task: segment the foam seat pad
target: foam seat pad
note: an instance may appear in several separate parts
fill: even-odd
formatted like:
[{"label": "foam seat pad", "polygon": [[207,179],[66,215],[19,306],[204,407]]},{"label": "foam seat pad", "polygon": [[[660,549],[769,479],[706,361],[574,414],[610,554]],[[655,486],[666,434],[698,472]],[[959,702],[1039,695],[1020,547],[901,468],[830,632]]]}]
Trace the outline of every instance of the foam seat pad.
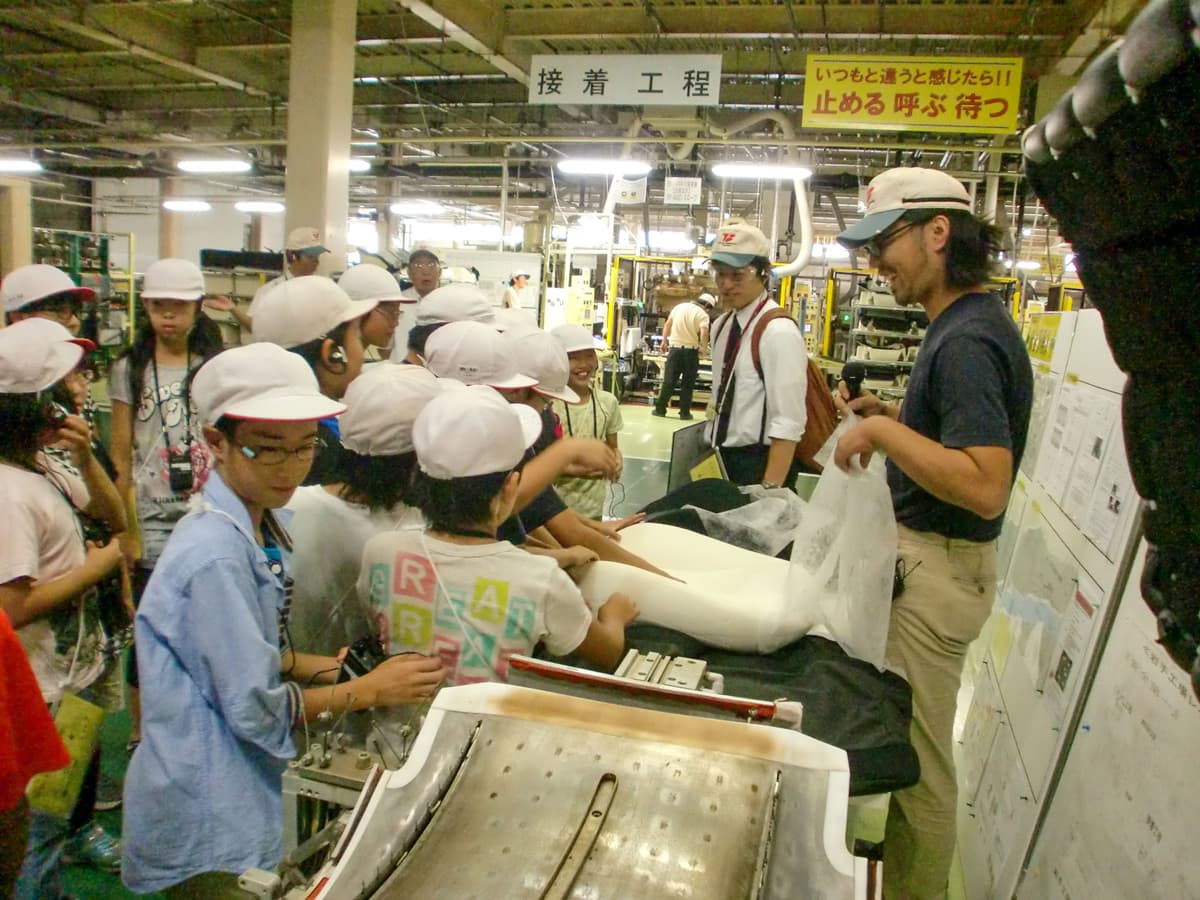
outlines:
[{"label": "foam seat pad", "polygon": [[658,524],[640,523],[621,531],[623,547],[679,579],[675,581],[632,566],[606,562],[593,563],[578,586],[592,605],[602,603],[613,591],[629,594],[640,608],[639,622],[663,626],[689,635],[711,646],[757,653],[770,653],[807,633],[808,623],[789,609],[787,586],[790,562],[743,549],[688,530]]}]

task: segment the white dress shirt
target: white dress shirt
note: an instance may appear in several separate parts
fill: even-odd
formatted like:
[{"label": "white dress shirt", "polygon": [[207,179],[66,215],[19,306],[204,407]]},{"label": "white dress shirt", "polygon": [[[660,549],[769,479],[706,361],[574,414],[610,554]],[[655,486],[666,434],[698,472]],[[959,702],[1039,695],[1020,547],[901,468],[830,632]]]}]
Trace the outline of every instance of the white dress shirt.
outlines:
[{"label": "white dress shirt", "polygon": [[[732,381],[735,385],[728,429],[723,446],[736,447],[770,443],[773,439],[800,441],[806,425],[806,396],[808,359],[800,329],[795,324],[781,319],[772,321],[765,326],[759,346],[760,360],[764,378],[760,379],[753,365],[751,343],[754,321],[773,304],[764,294],[735,313],[742,328],[742,339],[733,363]],[[725,385],[721,397],[716,393],[722,385],[725,348],[733,327],[732,320],[725,320],[712,346],[712,380],[714,391],[708,408],[715,412],[719,400],[723,402],[730,385]],[[717,418],[713,415],[706,431],[710,442],[716,437]]]},{"label": "white dress shirt", "polygon": [[400,304],[401,315],[395,333],[390,358],[394,362],[402,362],[408,354],[408,339],[409,333],[416,322],[416,315],[420,297],[415,288],[411,286],[400,293],[402,300]]}]

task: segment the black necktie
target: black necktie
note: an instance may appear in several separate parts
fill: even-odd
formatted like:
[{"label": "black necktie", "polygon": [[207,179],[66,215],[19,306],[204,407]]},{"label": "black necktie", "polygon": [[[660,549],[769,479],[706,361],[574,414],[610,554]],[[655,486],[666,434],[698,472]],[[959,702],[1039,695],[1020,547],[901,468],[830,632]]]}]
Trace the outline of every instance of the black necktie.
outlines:
[{"label": "black necktie", "polygon": [[727,435],[734,388],[732,369],[736,359],[742,333],[742,327],[736,313],[732,315],[732,324],[726,344],[724,348],[722,374],[717,396],[719,404],[717,412],[717,423],[714,438],[714,446],[722,446]]}]

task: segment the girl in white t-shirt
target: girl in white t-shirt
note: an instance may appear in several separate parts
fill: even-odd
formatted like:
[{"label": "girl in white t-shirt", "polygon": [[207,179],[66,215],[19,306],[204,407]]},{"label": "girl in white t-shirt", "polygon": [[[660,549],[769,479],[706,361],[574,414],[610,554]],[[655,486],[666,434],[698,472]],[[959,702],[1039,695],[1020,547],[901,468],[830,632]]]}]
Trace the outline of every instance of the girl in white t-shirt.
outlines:
[{"label": "girl in white t-shirt", "polygon": [[532,556],[496,537],[496,530],[512,511],[520,479],[517,466],[542,429],[540,417],[525,405],[510,405],[492,388],[477,386],[447,391],[428,403],[417,419],[412,433],[419,466],[415,481],[416,499],[428,524],[424,531],[399,531],[376,536],[366,545],[358,593],[378,614],[382,640],[392,653],[413,652],[439,656],[449,673],[446,684],[506,679],[509,656],[529,653],[540,643],[556,656],[574,652],[607,669],[615,668],[624,650],[624,627],[637,616],[636,607],[627,595],[612,594],[594,617],[578,588],[550,558]]},{"label": "girl in white t-shirt", "polygon": [[[120,549],[115,539],[103,546],[85,543],[74,506],[106,521],[114,531],[124,530],[124,509],[115,488],[92,452],[90,426],[52,401],[48,392],[76,367],[88,342],[77,341],[60,325],[45,319],[27,319],[0,330],[0,507],[6,512],[5,539],[0,542],[0,605],[14,624],[47,704],[57,704],[65,691],[83,692],[103,677],[111,662],[104,652],[104,636],[88,593],[120,563]],[[74,813],[68,822],[36,811],[31,815],[29,849],[16,890],[19,898],[61,896],[63,852],[107,866],[119,863],[119,846],[91,820],[99,757],[94,754]],[[51,462],[41,450],[53,442],[67,449],[79,478]]]},{"label": "girl in white t-shirt", "polygon": [[301,652],[332,656],[358,639],[378,631],[372,612],[359,603],[356,590],[364,547],[375,534],[405,528],[422,528],[422,514],[412,503],[412,475],[417,463],[412,441],[413,422],[423,407],[443,390],[444,384],[423,367],[385,363],[372,366],[350,384],[342,400],[348,408],[339,421],[343,451],[339,456],[335,483],[298,488],[287,507],[294,515],[288,527],[292,538],[295,591],[289,626],[292,643]]}]

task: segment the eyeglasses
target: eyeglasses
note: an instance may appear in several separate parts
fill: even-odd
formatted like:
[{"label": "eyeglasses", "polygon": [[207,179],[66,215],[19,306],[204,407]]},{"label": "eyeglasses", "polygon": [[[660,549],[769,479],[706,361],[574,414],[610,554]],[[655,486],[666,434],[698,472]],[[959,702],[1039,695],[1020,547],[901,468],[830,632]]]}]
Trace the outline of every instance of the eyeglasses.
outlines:
[{"label": "eyeglasses", "polygon": [[440,263],[436,262],[418,262],[409,264],[408,269],[411,271],[419,271],[423,270],[427,271],[441,268]]},{"label": "eyeglasses", "polygon": [[899,227],[880,234],[861,245],[870,257],[880,257],[886,248],[906,232],[916,227],[926,224],[922,221],[910,221]]},{"label": "eyeglasses", "polygon": [[747,266],[738,269],[719,267],[715,268],[713,275],[715,280],[719,282],[723,280],[739,283],[743,282],[751,278],[755,274],[755,270],[753,266]]},{"label": "eyeglasses", "polygon": [[320,438],[293,449],[278,447],[268,447],[247,445],[230,440],[234,445],[239,447],[244,456],[254,462],[264,466],[279,466],[294,457],[298,460],[304,462],[311,462],[319,450],[325,445]]},{"label": "eyeglasses", "polygon": [[74,295],[66,295],[68,296],[52,297],[28,306],[25,311],[30,312],[43,312],[62,320],[73,318],[81,318],[84,307],[84,302]]},{"label": "eyeglasses", "polygon": [[393,321],[397,321],[401,318],[400,303],[392,301],[379,302],[372,311],[377,313],[386,318]]}]

